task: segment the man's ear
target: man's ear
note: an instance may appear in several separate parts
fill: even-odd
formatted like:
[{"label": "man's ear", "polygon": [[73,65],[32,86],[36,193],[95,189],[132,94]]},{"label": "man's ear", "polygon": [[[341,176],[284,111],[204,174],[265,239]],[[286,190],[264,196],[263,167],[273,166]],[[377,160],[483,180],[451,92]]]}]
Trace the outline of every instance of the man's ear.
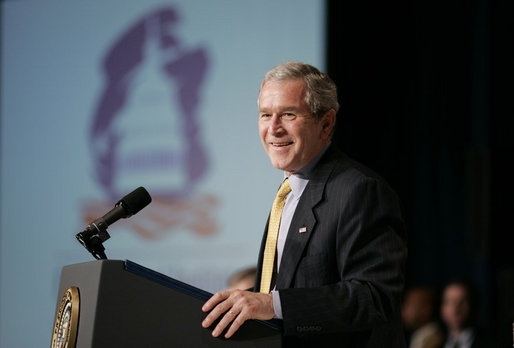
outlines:
[{"label": "man's ear", "polygon": [[330,138],[334,130],[335,125],[336,121],[336,111],[333,109],[329,109],[323,116],[321,120],[322,129],[323,131],[323,135],[328,137],[329,138]]}]

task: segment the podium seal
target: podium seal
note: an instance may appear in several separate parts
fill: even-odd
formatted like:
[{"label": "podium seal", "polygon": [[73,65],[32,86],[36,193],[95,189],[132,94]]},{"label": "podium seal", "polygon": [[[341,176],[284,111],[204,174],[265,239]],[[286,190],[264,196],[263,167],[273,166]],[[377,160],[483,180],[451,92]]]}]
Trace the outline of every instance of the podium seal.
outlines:
[{"label": "podium seal", "polygon": [[56,316],[53,333],[51,348],[71,348],[75,347],[77,334],[79,311],[79,291],[77,287],[68,287],[62,297]]}]

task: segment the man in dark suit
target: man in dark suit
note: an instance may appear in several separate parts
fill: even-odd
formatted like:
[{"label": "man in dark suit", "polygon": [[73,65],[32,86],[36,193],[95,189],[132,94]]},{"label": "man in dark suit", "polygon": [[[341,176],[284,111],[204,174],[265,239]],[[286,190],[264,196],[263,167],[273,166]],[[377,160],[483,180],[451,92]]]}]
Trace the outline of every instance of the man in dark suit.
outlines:
[{"label": "man in dark suit", "polygon": [[477,327],[476,323],[478,312],[478,295],[477,290],[472,282],[462,279],[455,279],[446,284],[442,292],[441,314],[441,318],[446,327],[447,335],[445,342],[439,347],[444,348],[480,348],[497,347],[498,343],[487,331],[481,328]]},{"label": "man in dark suit", "polygon": [[212,334],[219,337],[226,329],[225,337],[230,338],[247,319],[282,319],[285,344],[290,346],[349,347],[405,347],[400,314],[406,255],[406,238],[400,203],[396,195],[380,176],[343,154],[331,143],[338,107],[336,86],[330,78],[311,65],[295,62],[288,62],[275,67],[264,76],[259,96],[259,131],[261,140],[273,166],[284,171],[284,176],[290,187],[281,216],[271,286],[263,275],[263,262],[269,232],[266,226],[259,258],[255,292],[232,290],[219,292],[205,303],[203,310],[210,313],[201,325],[208,328],[216,319],[220,319]]}]

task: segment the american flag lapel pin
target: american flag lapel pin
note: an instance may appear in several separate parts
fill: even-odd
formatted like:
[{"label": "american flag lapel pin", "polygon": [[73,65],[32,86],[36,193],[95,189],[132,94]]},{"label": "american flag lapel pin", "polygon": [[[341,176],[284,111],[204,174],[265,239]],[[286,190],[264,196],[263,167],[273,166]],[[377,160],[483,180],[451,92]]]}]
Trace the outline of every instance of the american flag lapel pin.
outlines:
[{"label": "american flag lapel pin", "polygon": [[305,227],[301,227],[299,230],[299,233],[303,233],[307,232],[307,227],[303,226]]}]

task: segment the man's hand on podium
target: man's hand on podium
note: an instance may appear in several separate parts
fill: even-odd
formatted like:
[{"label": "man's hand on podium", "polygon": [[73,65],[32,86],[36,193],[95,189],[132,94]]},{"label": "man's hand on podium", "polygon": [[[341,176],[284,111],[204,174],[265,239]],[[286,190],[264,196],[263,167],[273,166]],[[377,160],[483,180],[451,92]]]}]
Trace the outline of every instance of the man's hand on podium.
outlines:
[{"label": "man's hand on podium", "polygon": [[247,319],[254,319],[267,320],[272,319],[275,315],[273,307],[273,299],[271,294],[257,293],[247,291],[237,290],[227,290],[216,293],[203,305],[202,310],[209,313],[202,323],[203,328],[209,328],[219,317],[221,319],[212,332],[213,337],[217,337],[232,323],[225,335],[225,338],[230,338]]}]

